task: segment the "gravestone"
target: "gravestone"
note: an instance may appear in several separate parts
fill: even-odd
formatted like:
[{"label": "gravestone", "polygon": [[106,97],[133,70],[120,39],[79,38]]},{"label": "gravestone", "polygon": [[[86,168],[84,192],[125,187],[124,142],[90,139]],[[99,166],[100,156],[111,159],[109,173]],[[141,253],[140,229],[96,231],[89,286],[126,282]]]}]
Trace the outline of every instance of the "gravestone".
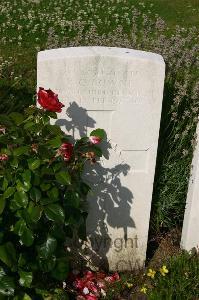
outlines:
[{"label": "gravestone", "polygon": [[199,125],[198,123],[196,134],[197,132],[197,144],[194,153],[192,162],[191,175],[190,177],[186,203],[184,219],[183,226],[181,241],[181,247],[189,252],[192,248],[196,248],[198,252],[199,250],[199,183],[199,129]]},{"label": "gravestone", "polygon": [[67,107],[58,115],[59,119],[57,123],[65,130],[76,137],[89,133],[95,128],[102,128],[106,130],[108,140],[104,144],[105,158],[88,170],[86,178],[90,182],[93,192],[89,197],[89,214],[87,222],[87,239],[88,257],[99,266],[106,266],[111,270],[129,270],[142,267],[145,260],[147,243],[153,185],[156,160],[164,81],[165,65],[162,57],[156,54],[122,48],[94,47],[76,47],[43,51],[38,53],[37,80],[37,86],[51,89],[58,94],[61,102]]}]

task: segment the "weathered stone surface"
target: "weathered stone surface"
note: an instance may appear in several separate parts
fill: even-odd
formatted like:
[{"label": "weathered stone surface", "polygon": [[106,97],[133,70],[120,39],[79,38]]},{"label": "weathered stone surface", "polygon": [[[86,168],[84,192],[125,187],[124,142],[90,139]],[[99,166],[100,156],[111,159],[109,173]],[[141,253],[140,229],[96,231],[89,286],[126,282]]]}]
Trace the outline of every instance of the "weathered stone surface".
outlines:
[{"label": "weathered stone surface", "polygon": [[194,152],[192,163],[191,174],[190,178],[189,183],[187,198],[185,211],[183,227],[181,241],[181,247],[189,252],[192,248],[196,248],[199,252],[199,125],[198,123],[197,130],[197,145]]},{"label": "weathered stone surface", "polygon": [[89,198],[90,210],[87,224],[88,242],[90,246],[90,255],[97,265],[103,264],[111,269],[128,270],[141,267],[145,260],[153,185],[162,101],[165,66],[162,57],[156,54],[121,48],[93,47],[78,47],[43,51],[38,54],[38,70],[37,85],[46,88],[50,88],[59,94],[59,99],[69,108],[61,113],[57,122],[63,129],[68,131],[75,137],[83,135],[95,128],[103,128],[107,131],[108,142],[103,145],[108,160],[104,159],[100,165],[96,164],[87,174],[94,192]]}]

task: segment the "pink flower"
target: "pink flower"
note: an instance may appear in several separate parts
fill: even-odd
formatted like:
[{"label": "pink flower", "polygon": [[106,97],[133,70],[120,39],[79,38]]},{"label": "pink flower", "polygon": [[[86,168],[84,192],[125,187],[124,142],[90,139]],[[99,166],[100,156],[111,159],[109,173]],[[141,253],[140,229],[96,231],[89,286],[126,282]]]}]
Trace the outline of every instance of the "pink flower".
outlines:
[{"label": "pink flower", "polygon": [[73,145],[70,143],[63,143],[60,148],[59,151],[60,149],[61,155],[62,155],[64,160],[67,161],[69,161],[71,159],[73,152]]},{"label": "pink flower", "polygon": [[83,289],[85,286],[85,281],[81,279],[76,279],[74,283],[74,286],[78,289]]},{"label": "pink flower", "polygon": [[86,271],[85,273],[84,271],[84,275],[86,279],[91,280],[95,279],[96,276],[95,276],[94,272],[90,271]]},{"label": "pink flower", "polygon": [[117,272],[115,273],[114,274],[110,276],[106,276],[104,280],[108,282],[108,283],[112,283],[119,280],[120,278],[118,273]]},{"label": "pink flower", "polygon": [[97,136],[90,136],[89,139],[92,144],[99,144],[101,142],[101,138]]},{"label": "pink flower", "polygon": [[91,291],[96,294],[97,292],[98,294],[98,290],[94,282],[92,281],[87,281],[86,283],[86,287]]},{"label": "pink flower", "polygon": [[97,281],[97,286],[101,289],[105,289],[106,288],[106,284],[105,284],[104,280],[100,279],[98,280]]},{"label": "pink flower", "polygon": [[120,280],[119,274],[116,272],[113,274],[113,276],[115,280],[116,281]]},{"label": "pink flower", "polygon": [[56,94],[51,90],[50,89],[46,90],[40,86],[38,94],[38,103],[45,109],[49,111],[56,112],[60,112],[62,111],[62,107],[64,107],[64,106],[58,99],[58,95]]},{"label": "pink flower", "polygon": [[6,154],[1,154],[0,157],[0,161],[7,161],[8,159],[8,155]]},{"label": "pink flower", "polygon": [[93,294],[88,294],[90,295],[86,295],[85,298],[87,300],[98,300],[98,297]]}]

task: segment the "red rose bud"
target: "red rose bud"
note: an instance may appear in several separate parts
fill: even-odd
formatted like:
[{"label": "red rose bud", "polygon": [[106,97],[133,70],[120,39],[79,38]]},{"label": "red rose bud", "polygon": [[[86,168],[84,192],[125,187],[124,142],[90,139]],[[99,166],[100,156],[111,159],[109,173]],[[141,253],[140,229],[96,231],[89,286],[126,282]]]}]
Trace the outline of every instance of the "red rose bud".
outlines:
[{"label": "red rose bud", "polygon": [[63,143],[60,148],[59,151],[60,149],[61,155],[62,155],[64,160],[67,161],[69,161],[72,156],[73,152],[73,145],[70,143]]},{"label": "red rose bud", "polygon": [[0,161],[7,161],[8,159],[8,155],[6,154],[1,154],[0,157]]},{"label": "red rose bud", "polygon": [[89,139],[92,144],[99,144],[101,142],[101,138],[97,136],[90,136]]},{"label": "red rose bud", "polygon": [[58,99],[58,95],[56,94],[52,91],[50,89],[46,90],[40,86],[38,94],[38,103],[45,109],[49,111],[56,112],[60,112],[62,111],[62,107],[64,107],[64,106]]},{"label": "red rose bud", "polygon": [[5,134],[6,130],[6,127],[0,125],[0,134]]}]

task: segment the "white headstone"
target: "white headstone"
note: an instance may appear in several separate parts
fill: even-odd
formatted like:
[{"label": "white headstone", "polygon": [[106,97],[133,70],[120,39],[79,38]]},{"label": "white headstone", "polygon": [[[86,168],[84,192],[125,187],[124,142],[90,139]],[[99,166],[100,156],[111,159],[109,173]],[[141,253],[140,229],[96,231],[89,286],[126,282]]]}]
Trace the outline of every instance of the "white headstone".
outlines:
[{"label": "white headstone", "polygon": [[181,241],[181,247],[189,252],[192,248],[196,248],[199,252],[199,125],[198,123],[196,134],[197,132],[197,144],[194,153],[192,163],[191,174],[190,178],[189,183],[187,198],[185,211],[183,227]]},{"label": "white headstone", "polygon": [[[96,164],[90,172],[89,178],[92,183],[93,193],[89,198],[90,209],[87,224],[88,242],[90,246],[90,255],[96,258],[96,263],[108,266],[110,270],[131,270],[142,266],[145,261],[152,194],[156,159],[163,92],[165,65],[162,57],[156,54],[122,48],[94,47],[78,47],[43,51],[38,54],[37,86],[51,89],[59,95],[59,100],[69,107],[68,111],[64,110],[59,116],[59,125],[68,130],[75,136],[82,135],[89,133],[95,128],[102,128],[106,130],[109,143],[103,147],[110,147],[106,152],[109,159],[103,159],[101,164]],[[74,126],[69,125],[71,119]]]}]

